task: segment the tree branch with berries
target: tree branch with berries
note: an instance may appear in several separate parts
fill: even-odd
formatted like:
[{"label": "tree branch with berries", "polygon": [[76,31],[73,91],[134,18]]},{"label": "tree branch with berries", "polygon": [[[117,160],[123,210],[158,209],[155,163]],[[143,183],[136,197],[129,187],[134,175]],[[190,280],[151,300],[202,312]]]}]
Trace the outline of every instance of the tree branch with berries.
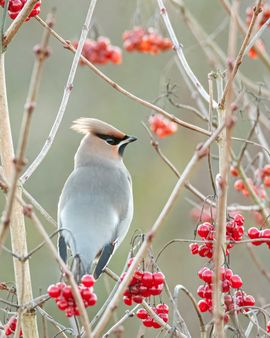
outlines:
[{"label": "tree branch with berries", "polygon": [[[0,228],[0,247],[1,261],[6,254],[13,258],[15,284],[11,287],[8,281],[0,281],[0,336],[36,338],[41,336],[86,337],[91,338],[115,336],[136,335],[130,328],[131,319],[139,327],[137,337],[143,337],[146,330],[149,336],[193,337],[270,336],[270,323],[269,298],[260,300],[258,295],[251,295],[246,278],[234,265],[235,253],[240,245],[250,256],[262,277],[269,283],[269,272],[260,259],[259,246],[270,254],[270,179],[269,104],[270,96],[269,83],[258,84],[251,80],[251,72],[245,64],[263,65],[268,77],[270,67],[267,40],[269,34],[270,6],[267,0],[255,0],[250,7],[237,1],[220,0],[220,4],[225,8],[230,24],[226,34],[228,52],[220,47],[218,29],[210,35],[183,0],[153,1],[150,20],[143,19],[147,6],[139,0],[134,6],[133,24],[122,31],[122,49],[113,43],[113,38],[98,33],[96,0],[90,1],[80,37],[62,36],[54,25],[56,13],[49,14],[46,20],[41,19],[46,15],[40,0],[0,0],[1,14],[0,97],[0,188],[5,195]],[[40,203],[25,190],[25,184],[45,161],[52,146],[58,142],[59,129],[68,110],[78,68],[87,75],[92,72],[116,93],[120,93],[139,107],[149,116],[143,123],[145,135],[150,138],[149,147],[158,156],[156,160],[176,177],[176,182],[159,213],[151,225],[144,224],[144,231],[134,232],[125,264],[117,274],[106,266],[103,273],[110,277],[114,286],[102,305],[99,287],[103,274],[97,282],[89,272],[76,281],[72,273],[73,257],[67,266],[58,255],[54,242],[56,222]],[[45,61],[51,56],[50,38],[61,48],[73,57],[55,119],[43,146],[34,160],[28,165],[26,158],[31,147],[30,134],[37,101],[42,94],[39,89],[46,69]],[[11,121],[6,80],[10,76],[6,71],[5,56],[11,45],[21,38],[19,32],[25,30],[30,21],[33,27],[44,28],[40,44],[34,47],[36,59],[25,103],[17,147],[15,152],[13,135],[16,130]],[[130,91],[107,75],[107,69],[114,66],[120,73],[123,61],[134,56],[154,60],[163,55],[171,58],[164,69],[157,69],[162,79],[162,88],[156,99],[142,97]],[[170,266],[169,250],[183,249],[190,252],[192,260],[202,259],[203,263],[191,285],[185,285],[178,275],[166,275],[165,258]],[[49,285],[42,295],[34,297],[39,291],[33,281],[37,272],[29,263],[29,259],[46,247],[56,263],[60,278]],[[159,241],[166,232],[170,233],[168,219],[172,212],[178,213],[177,204],[181,200],[190,205],[190,221],[186,231],[188,238],[171,238],[163,247]],[[193,69],[190,53],[186,51],[184,34],[179,33],[175,12],[194,36],[211,71],[202,70],[203,78]],[[184,147],[176,141],[182,132],[188,134],[191,142],[200,140],[190,153],[181,169],[178,160]],[[28,249],[29,228],[25,226],[25,219],[29,220],[42,239],[32,250]],[[188,103],[183,102],[177,86],[170,83],[170,72],[184,84],[189,96]],[[192,305],[192,317],[199,319],[189,328],[189,314],[179,297],[180,290],[186,294]],[[202,167],[207,168],[202,179],[210,182],[207,188],[200,182],[195,183],[195,172],[200,173]],[[249,132],[246,137],[239,137],[238,133],[244,116],[247,120]],[[54,227],[50,236],[44,224],[47,220]],[[176,151],[178,157],[171,159],[171,153],[166,142]],[[67,325],[60,312],[72,321]],[[53,305],[55,312],[52,316],[49,311]],[[195,264],[190,267],[195,274]],[[136,119],[140,122],[142,117],[138,115]],[[42,213],[40,219],[35,211]],[[25,203],[24,197],[32,203]]]}]

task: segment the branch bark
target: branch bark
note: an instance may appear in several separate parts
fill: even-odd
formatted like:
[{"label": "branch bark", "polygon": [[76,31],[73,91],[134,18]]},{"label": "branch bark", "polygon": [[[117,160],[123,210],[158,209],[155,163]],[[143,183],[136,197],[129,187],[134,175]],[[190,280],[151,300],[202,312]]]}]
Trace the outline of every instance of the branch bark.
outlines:
[{"label": "branch bark", "polygon": [[[13,165],[14,151],[9,118],[7,98],[5,78],[4,54],[0,54],[0,136],[0,154],[4,175],[9,179],[11,179],[11,174],[13,170]],[[12,251],[19,256],[23,256],[27,254],[27,250],[26,235],[24,219],[21,207],[17,201],[15,201],[10,220],[10,227]],[[30,302],[33,298],[30,272],[29,267],[29,261],[21,262],[14,258],[13,260],[15,276],[15,280],[19,305]],[[36,320],[36,315],[34,311],[23,313],[22,320],[22,326],[24,337],[39,338]],[[4,228],[9,226],[9,221],[8,224],[3,224]],[[17,194],[21,194],[20,189]]]}]

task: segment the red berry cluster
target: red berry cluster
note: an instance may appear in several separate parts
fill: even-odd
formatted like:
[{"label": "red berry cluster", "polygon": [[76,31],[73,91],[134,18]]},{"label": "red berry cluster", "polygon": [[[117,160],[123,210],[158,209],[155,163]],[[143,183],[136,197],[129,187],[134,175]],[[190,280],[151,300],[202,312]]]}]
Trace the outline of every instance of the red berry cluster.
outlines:
[{"label": "red berry cluster", "polygon": [[[10,336],[11,335],[16,331],[17,323],[17,318],[14,316],[12,316],[4,326],[4,331],[6,336]],[[20,331],[19,336],[21,337],[23,336],[22,331],[22,329],[20,329]]]},{"label": "red berry cluster", "polygon": [[[248,197],[250,194],[242,179],[239,179],[235,181],[234,185],[234,189],[237,191],[242,193],[244,195],[242,196]],[[266,196],[265,195],[265,191],[263,186],[259,184],[257,185],[256,186],[251,178],[248,178],[249,183],[255,192],[257,196],[264,200]]]},{"label": "red berry cluster", "polygon": [[248,237],[251,239],[265,239],[265,241],[252,241],[251,243],[256,246],[263,245],[265,242],[270,250],[270,229],[265,229],[261,230],[257,229],[259,228],[253,227],[249,229],[248,230]]},{"label": "red berry cluster", "polygon": [[123,33],[123,42],[124,40],[123,46],[126,51],[131,52],[135,51],[143,53],[147,53],[155,55],[168,50],[172,48],[173,45],[170,39],[162,37],[155,29],[151,28],[146,29],[142,27],[135,27],[131,30]]},{"label": "red berry cluster", "polygon": [[163,138],[175,133],[177,130],[177,124],[171,121],[165,117],[160,114],[154,114],[149,117],[149,122],[150,128],[159,138]]},{"label": "red berry cluster", "polygon": [[[269,188],[270,186],[270,164],[266,164],[262,169],[257,169],[255,173],[255,177],[259,184],[255,184],[253,180],[250,177],[248,180],[255,192],[261,199],[265,199],[265,192],[264,188]],[[241,192],[245,197],[249,196],[249,192],[242,179],[239,179],[235,181],[234,185],[234,189],[237,191]],[[235,177],[239,176],[239,173],[236,167],[232,166],[231,165],[230,171],[231,175]]]},{"label": "red berry cluster", "polygon": [[[47,291],[49,296],[54,299],[59,310],[64,311],[67,317],[75,316],[79,316],[80,314],[74,298],[72,292],[71,286],[67,285],[63,282],[58,282],[60,283],[53,284],[49,286]],[[96,305],[97,299],[96,295],[93,291],[93,287],[95,282],[95,280],[92,275],[85,274],[81,279],[81,283],[78,287],[85,306],[86,308],[92,306]]]},{"label": "red berry cluster", "polygon": [[[247,308],[255,305],[255,300],[253,296],[246,294],[244,291],[238,290],[236,291],[232,297],[230,294],[225,295],[224,298],[225,310],[227,311],[231,311],[235,309],[235,304],[238,308],[236,313],[243,312],[247,312],[251,309]],[[241,310],[241,307],[245,307],[243,308]]]},{"label": "red berry cluster", "polygon": [[[93,40],[89,39],[86,40],[83,47],[82,54],[87,60],[94,64],[104,65],[110,62],[114,64],[120,64],[122,61],[122,53],[120,47],[112,46],[109,39],[105,37],[100,36],[97,40]],[[78,45],[77,40],[73,41],[73,45],[76,49]],[[83,61],[79,61],[81,65],[85,64]]]},{"label": "red berry cluster", "polygon": [[[254,296],[248,295],[243,291],[239,291],[239,290],[234,293],[235,303],[230,293],[232,288],[237,289],[241,288],[243,284],[241,277],[237,274],[233,274],[232,270],[228,268],[222,267],[221,272],[222,288],[222,292],[227,295],[224,295],[225,312],[229,311],[234,309],[234,303],[239,307],[253,306],[255,303]],[[205,282],[206,284],[198,286],[197,293],[199,297],[204,298],[198,302],[198,309],[202,312],[212,311],[212,302],[213,286],[212,284],[214,272],[206,267],[204,267],[199,270],[198,274],[199,278]],[[226,323],[229,319],[228,315],[225,315],[224,320]],[[248,309],[246,308],[242,311],[247,311]]]},{"label": "red berry cluster", "polygon": [[[24,6],[27,1],[28,0],[9,0],[8,7],[8,12],[9,16],[11,19],[15,19],[18,15]],[[26,19],[27,22],[30,18],[35,16],[39,14],[40,12],[41,0],[34,5],[34,7],[27,18]],[[5,0],[0,0],[0,4],[3,8],[5,4]]]},{"label": "red berry cluster", "polygon": [[[211,259],[213,256],[213,245],[212,241],[214,240],[215,234],[215,229],[214,225],[209,222],[204,222],[197,227],[197,234],[205,243],[200,245],[197,243],[192,243],[188,246],[192,254],[195,255],[197,254],[202,257],[206,257]],[[244,232],[244,217],[240,214],[236,214],[231,221],[227,222],[226,227],[226,237],[227,241],[239,241],[242,239]],[[226,255],[230,254],[229,253],[229,249],[233,248],[233,243],[228,243],[226,250]]]},{"label": "red berry cluster", "polygon": [[[260,15],[260,19],[258,25],[260,28],[270,17],[270,5],[266,4],[262,4],[261,8],[262,10],[261,14]],[[254,12],[252,7],[248,7],[246,11],[246,24],[249,25],[251,21],[253,15],[253,11]],[[270,27],[270,24],[267,26]]]},{"label": "red berry cluster", "polygon": [[[140,309],[136,312],[136,316],[140,319],[142,319],[142,322],[145,327],[152,327],[156,329],[160,328],[162,326],[152,318],[145,309]],[[150,308],[166,323],[167,323],[169,319],[168,312],[169,314],[169,307],[167,304],[161,303],[156,306]]]},{"label": "red berry cluster", "polygon": [[[136,269],[132,278],[128,286],[128,287],[124,293],[123,301],[126,305],[131,306],[133,302],[141,304],[144,298],[147,298],[151,296],[155,296],[160,295],[163,289],[165,280],[165,275],[161,272],[156,272],[152,273],[148,271],[141,271],[140,269]],[[121,282],[125,278],[126,273],[123,273],[120,277]],[[128,263],[129,267],[131,264],[133,259],[131,258]]]}]

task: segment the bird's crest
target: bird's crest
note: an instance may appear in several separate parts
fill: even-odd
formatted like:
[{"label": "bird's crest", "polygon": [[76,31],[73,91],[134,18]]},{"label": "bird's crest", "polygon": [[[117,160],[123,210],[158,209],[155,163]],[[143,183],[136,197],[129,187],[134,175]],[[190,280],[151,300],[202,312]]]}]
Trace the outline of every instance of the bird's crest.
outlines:
[{"label": "bird's crest", "polygon": [[80,133],[85,134],[91,133],[94,134],[100,134],[112,136],[119,138],[124,138],[125,134],[107,123],[97,119],[91,118],[80,118],[74,121],[73,122],[73,126],[72,124],[71,129]]}]

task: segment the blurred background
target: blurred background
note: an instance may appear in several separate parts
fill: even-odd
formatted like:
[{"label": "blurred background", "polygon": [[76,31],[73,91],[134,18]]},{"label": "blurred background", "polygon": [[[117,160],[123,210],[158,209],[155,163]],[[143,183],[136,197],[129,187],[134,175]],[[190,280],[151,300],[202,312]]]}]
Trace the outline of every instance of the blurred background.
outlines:
[{"label": "blurred background", "polygon": [[[130,248],[130,242],[136,230],[147,231],[155,221],[176,183],[176,177],[157,155],[150,144],[148,135],[140,121],[146,122],[153,112],[117,92],[85,66],[79,66],[68,106],[54,143],[42,164],[24,186],[56,220],[58,199],[65,181],[73,168],[73,157],[82,136],[70,130],[71,122],[78,117],[95,117],[108,122],[127,133],[138,137],[138,141],[129,146],[125,154],[125,162],[133,179],[135,211],[132,225],[126,239],[110,262],[110,268],[120,275]],[[166,92],[166,84],[175,84],[175,102],[196,106],[174,60],[174,52],[170,51],[156,56],[123,51],[123,61],[121,65],[99,66],[109,77],[131,92],[151,102]],[[46,61],[44,75],[32,123],[27,158],[30,164],[39,152],[47,137],[56,116],[74,54],[65,49],[51,36],[52,56]],[[33,47],[39,42],[43,29],[35,19],[31,19],[20,31],[8,49],[6,55],[6,70],[9,106],[13,137],[16,145],[34,59]],[[122,34],[139,21],[135,13],[140,13],[141,26],[159,25],[160,34],[167,35],[162,23],[156,21],[158,11],[156,1],[141,1],[99,0],[94,13],[94,20],[100,35],[109,37],[112,44],[122,47]],[[188,244],[175,243],[169,246],[160,257],[159,264],[172,290],[176,284],[184,284],[197,298],[196,291],[200,283],[196,273],[207,261],[189,253]],[[199,201],[187,191],[183,191],[174,208],[166,220],[153,245],[153,251],[156,255],[166,243],[175,238],[192,239],[197,222],[190,217],[192,206],[186,198]],[[40,16],[44,19],[53,6],[57,8],[55,30],[67,40],[78,39],[85,17],[89,2],[85,0],[48,0],[43,2]],[[203,27],[226,53],[229,21],[227,15],[219,1],[207,0],[202,1],[188,0],[186,5]],[[184,52],[193,71],[207,89],[207,75],[212,69],[201,48],[184,22],[179,11],[167,0],[168,11],[179,40],[184,46]],[[238,246],[232,251],[231,262],[233,270],[243,277],[245,291],[255,296],[257,301],[269,302],[269,287],[253,265],[244,246]],[[205,140],[204,136],[180,127],[177,133],[160,141],[160,147],[177,168],[181,172],[191,157],[197,144]],[[45,293],[48,285],[59,280],[59,268],[49,252],[45,247],[34,254],[30,261],[34,296]],[[190,181],[206,195],[213,194],[206,161],[201,161]],[[194,338],[199,336],[199,325],[190,301],[180,295],[179,308]],[[241,70],[254,82],[269,82],[269,78],[260,62],[246,58]],[[177,109],[161,98],[157,104],[182,119],[207,128],[191,111]],[[7,254],[2,252],[0,264],[1,281],[14,281],[12,258]],[[98,297],[98,306],[89,311],[91,318],[107,297],[105,278],[101,277],[95,286]],[[126,321],[123,337],[136,337],[141,322],[134,317]],[[239,137],[245,137],[249,130],[248,116],[239,113],[235,134]],[[32,248],[42,240],[32,224],[27,221],[28,247]],[[54,303],[50,301],[45,306],[46,310],[60,322],[67,324],[64,314],[57,310]],[[229,196],[229,203],[251,203],[232,191]],[[269,267],[268,250],[261,246],[258,250],[264,263]],[[241,1],[240,14],[245,20],[245,10],[251,1]],[[159,331],[148,329],[144,337],[155,337]],[[56,230],[42,218],[48,234]],[[124,314],[127,307],[121,305],[117,313],[117,318]],[[4,207],[4,197],[0,193],[0,207]],[[57,332],[49,326],[51,338]],[[217,174],[217,164],[214,160],[214,174]],[[213,145],[212,153],[217,155],[217,149]],[[234,143],[235,150],[239,149],[240,144]],[[253,219],[248,219],[247,224],[252,225]],[[113,282],[108,279],[109,286],[113,288]],[[243,37],[239,34],[238,47]]]}]

